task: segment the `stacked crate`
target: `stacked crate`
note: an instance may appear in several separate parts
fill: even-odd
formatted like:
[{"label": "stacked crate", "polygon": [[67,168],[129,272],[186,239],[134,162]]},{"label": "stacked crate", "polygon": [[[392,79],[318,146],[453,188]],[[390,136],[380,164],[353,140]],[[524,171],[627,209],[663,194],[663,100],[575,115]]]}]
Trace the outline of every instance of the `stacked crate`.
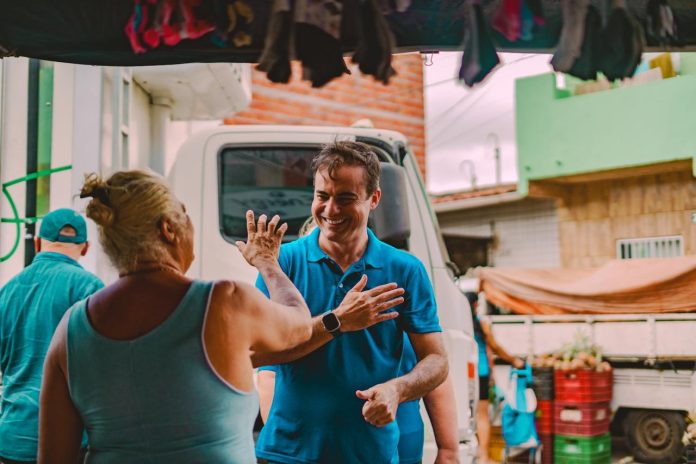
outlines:
[{"label": "stacked crate", "polygon": [[554,417],[554,371],[552,367],[541,367],[533,369],[533,389],[537,398],[536,423],[537,433],[542,444],[541,459],[542,464],[553,464],[553,452],[554,446],[553,437],[554,429],[553,425]]},{"label": "stacked crate", "polygon": [[502,428],[499,426],[492,426],[488,451],[491,459],[497,462],[502,462],[505,448],[505,443],[502,434]]},{"label": "stacked crate", "polygon": [[696,464],[696,443],[690,443],[685,446],[684,455],[685,460],[686,464]]},{"label": "stacked crate", "polygon": [[612,397],[613,379],[611,370],[600,372],[588,369],[577,369],[568,371],[556,370],[554,375],[555,395],[553,425],[554,435],[554,462],[560,464],[609,464],[611,456],[611,442],[609,433],[610,413],[610,402]]}]

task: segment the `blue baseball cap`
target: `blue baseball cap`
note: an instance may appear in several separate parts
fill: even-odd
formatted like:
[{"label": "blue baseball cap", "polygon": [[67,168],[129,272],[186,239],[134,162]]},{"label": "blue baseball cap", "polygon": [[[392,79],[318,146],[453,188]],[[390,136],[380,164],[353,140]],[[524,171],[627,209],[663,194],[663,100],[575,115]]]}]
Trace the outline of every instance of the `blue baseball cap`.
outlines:
[{"label": "blue baseball cap", "polygon": [[[87,232],[86,221],[77,211],[67,208],[61,208],[48,213],[42,220],[39,233],[39,237],[52,242],[75,243],[79,244],[87,241]],[[72,227],[75,231],[75,236],[61,234],[60,230],[67,226]]]}]

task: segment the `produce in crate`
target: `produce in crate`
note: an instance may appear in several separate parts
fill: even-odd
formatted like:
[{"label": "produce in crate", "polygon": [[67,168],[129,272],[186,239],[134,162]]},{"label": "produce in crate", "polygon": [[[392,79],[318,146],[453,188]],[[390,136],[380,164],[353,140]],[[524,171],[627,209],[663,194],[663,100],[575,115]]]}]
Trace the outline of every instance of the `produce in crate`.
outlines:
[{"label": "produce in crate", "polygon": [[530,359],[530,363],[534,368],[548,367],[552,367],[557,370],[591,369],[600,372],[611,370],[610,364],[603,360],[601,347],[590,344],[588,337],[579,331],[575,336],[573,341],[563,346],[558,352],[537,356]]}]

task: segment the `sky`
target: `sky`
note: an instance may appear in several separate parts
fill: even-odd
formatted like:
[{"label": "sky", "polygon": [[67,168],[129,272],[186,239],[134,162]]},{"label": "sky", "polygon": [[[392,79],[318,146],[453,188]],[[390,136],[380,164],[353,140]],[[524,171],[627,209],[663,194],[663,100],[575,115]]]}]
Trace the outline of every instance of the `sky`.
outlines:
[{"label": "sky", "polygon": [[551,72],[550,55],[507,53],[499,54],[501,63],[484,82],[470,89],[456,80],[462,53],[448,52],[433,55],[433,65],[425,67],[426,159],[426,181],[428,192],[436,194],[472,189],[472,165],[475,174],[477,187],[490,186],[496,183],[495,153],[496,139],[500,148],[502,183],[508,183],[517,181],[514,114],[514,80],[520,77]]}]

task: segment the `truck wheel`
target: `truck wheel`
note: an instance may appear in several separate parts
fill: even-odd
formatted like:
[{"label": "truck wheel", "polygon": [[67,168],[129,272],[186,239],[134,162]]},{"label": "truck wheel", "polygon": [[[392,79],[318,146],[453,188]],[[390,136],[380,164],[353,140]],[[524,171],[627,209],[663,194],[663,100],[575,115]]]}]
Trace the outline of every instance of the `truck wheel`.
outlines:
[{"label": "truck wheel", "polygon": [[686,425],[683,414],[672,411],[646,410],[648,411],[631,411],[626,417],[626,436],[627,444],[636,461],[653,464],[680,463],[683,451],[682,438]]}]

